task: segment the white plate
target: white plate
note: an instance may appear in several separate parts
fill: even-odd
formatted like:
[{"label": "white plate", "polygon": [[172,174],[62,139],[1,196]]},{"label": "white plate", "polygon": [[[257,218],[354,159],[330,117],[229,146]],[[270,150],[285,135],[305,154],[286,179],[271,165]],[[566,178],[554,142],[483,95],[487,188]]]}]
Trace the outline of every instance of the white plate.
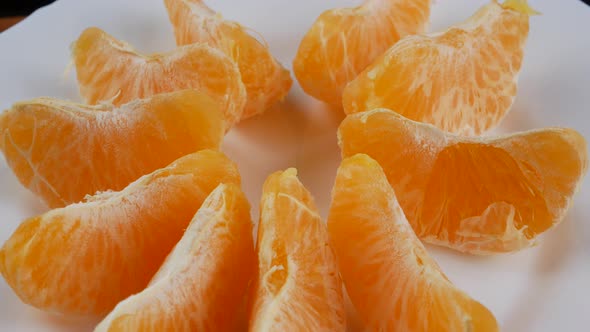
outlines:
[{"label": "white plate", "polygon": [[[466,256],[428,246],[431,252],[454,283],[492,310],[504,331],[587,331],[590,320],[590,185],[586,179],[566,220],[558,228],[543,236],[540,246],[514,254],[487,258]],[[0,109],[8,108],[14,102],[43,95],[79,100],[73,73],[63,74],[69,62],[69,46],[87,26],[97,26],[147,52],[165,51],[174,48],[172,31],[162,0],[118,0],[61,0],[36,12],[24,21],[0,35]],[[544,15],[531,18],[531,29],[516,104],[502,126],[501,131],[513,131],[546,126],[566,126],[575,128],[590,139],[590,36],[590,8],[575,0],[531,0],[532,5]],[[321,104],[304,95],[295,85],[286,103],[258,118],[244,122],[230,132],[223,149],[239,164],[246,193],[251,201],[256,219],[262,182],[270,172],[292,166],[298,167],[301,179],[313,193],[324,217],[327,211],[332,183],[339,160],[335,132],[341,117],[325,110]],[[208,0],[208,4],[228,18],[234,19],[262,33],[276,56],[289,68],[301,37],[322,10],[332,7],[356,4],[361,0],[249,0]],[[4,281],[0,277],[0,331],[68,331],[91,330],[93,322],[73,321],[53,317],[21,303]],[[0,243],[6,240],[23,219],[47,210],[31,193],[20,186],[3,159],[0,159]],[[486,0],[439,0],[433,7],[432,30],[443,28],[470,16]]]}]

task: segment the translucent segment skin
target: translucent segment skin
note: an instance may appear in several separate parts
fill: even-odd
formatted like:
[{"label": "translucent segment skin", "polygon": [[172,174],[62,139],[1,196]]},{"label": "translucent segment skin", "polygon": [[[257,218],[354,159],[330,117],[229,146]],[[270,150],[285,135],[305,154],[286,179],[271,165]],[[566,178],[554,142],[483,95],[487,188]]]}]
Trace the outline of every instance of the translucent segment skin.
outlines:
[{"label": "translucent segment skin", "polygon": [[332,9],[324,12],[318,17],[302,40],[293,63],[293,71],[298,81],[305,92],[314,97],[335,106],[340,106],[342,101],[342,92],[347,83],[352,80],[384,52],[403,37],[424,32],[428,24],[431,0],[366,0],[362,5],[352,8],[342,8]]},{"label": "translucent segment skin", "polygon": [[120,190],[141,176],[165,166],[184,155],[203,149],[218,149],[224,134],[224,122],[219,106],[208,96],[192,90],[185,90],[134,101],[119,107],[107,104],[88,106],[50,98],[40,98],[18,103],[0,115],[0,148],[9,166],[22,184],[42,199],[48,206],[55,208],[82,201],[85,196],[108,190]]},{"label": "translucent segment skin", "polygon": [[201,43],[183,46],[170,52],[147,55],[140,54],[130,45],[117,39],[98,28],[93,27],[85,30],[72,45],[72,56],[75,66],[80,93],[87,103],[92,104],[108,101],[118,106],[138,98],[146,98],[161,93],[187,89],[195,89],[212,97],[219,105],[225,117],[227,130],[241,118],[246,100],[246,93],[237,65],[221,51]]},{"label": "translucent segment skin", "polygon": [[363,154],[358,154],[343,160],[337,172],[328,220],[328,228],[331,241],[336,252],[341,274],[349,295],[365,325],[363,330],[370,331],[498,331],[498,325],[492,313],[482,305],[454,286],[441,271],[438,265],[428,254],[408,222],[382,169],[376,161]]},{"label": "translucent segment skin", "polygon": [[405,214],[419,237],[424,241],[445,246],[468,253],[489,254],[515,251],[534,245],[536,237],[550,229],[562,221],[588,168],[587,143],[576,130],[560,128],[547,128],[497,137],[472,138],[445,133],[431,125],[415,122],[389,110],[379,109],[347,116],[339,128],[339,142],[344,158],[359,153],[366,153],[380,163],[397,195]]},{"label": "translucent segment skin", "polygon": [[177,243],[196,212],[209,193],[215,189],[219,183],[240,184],[240,177],[236,165],[219,151],[203,150],[179,159],[168,166],[140,178],[119,192],[108,192],[89,197],[83,202],[52,210],[44,214],[25,220],[4,244],[0,251],[0,272],[8,284],[23,302],[46,311],[73,316],[98,316],[108,313],[121,300],[144,289],[173,247]]},{"label": "translucent segment skin", "polygon": [[342,100],[344,111],[348,114],[382,108],[393,110],[410,119],[431,124],[445,131],[467,135],[478,135],[497,126],[511,108],[517,92],[517,79],[523,61],[524,49],[529,29],[529,13],[518,6],[517,10],[493,0],[479,10],[469,19],[440,33],[407,36],[391,47],[345,87]]},{"label": "translucent segment skin", "polygon": [[241,119],[245,119],[261,113],[286,96],[292,84],[290,74],[272,55],[267,45],[263,44],[248,32],[252,30],[243,26],[236,22],[227,20],[206,6],[204,2],[199,0],[164,0],[170,20],[173,26],[177,45],[187,45],[195,43],[204,43],[220,50],[232,59],[238,66],[247,94],[247,99]]},{"label": "translucent segment skin", "polygon": [[96,328],[95,332],[136,331],[239,331],[246,330],[245,322],[244,297],[255,268],[255,256],[249,205],[244,195],[236,184],[220,184],[207,198],[192,220],[183,236],[158,271],[147,288],[119,303],[114,309]]},{"label": "translucent segment skin", "polygon": [[269,176],[264,184],[260,207],[261,211],[258,232],[257,250],[258,258],[258,273],[252,291],[250,302],[250,312],[249,331],[346,331],[346,318],[342,290],[342,284],[338,271],[334,253],[329,243],[327,230],[319,215],[312,196],[297,178],[295,169],[289,169],[283,172],[277,172]]}]

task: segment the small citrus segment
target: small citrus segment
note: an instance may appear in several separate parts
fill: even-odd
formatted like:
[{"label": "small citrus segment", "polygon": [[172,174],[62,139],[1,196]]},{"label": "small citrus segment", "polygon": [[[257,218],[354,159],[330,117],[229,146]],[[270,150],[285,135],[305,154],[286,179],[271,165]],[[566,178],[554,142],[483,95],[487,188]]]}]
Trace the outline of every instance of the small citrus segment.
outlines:
[{"label": "small citrus segment", "polygon": [[223,118],[217,104],[204,94],[189,90],[157,95],[143,100],[138,100],[116,107],[106,104],[88,106],[50,98],[39,98],[15,104],[12,108],[0,115],[0,149],[4,154],[8,164],[23,185],[39,196],[51,207],[62,207],[68,204],[81,201],[87,194],[92,195],[99,191],[120,190],[141,176],[166,165],[180,157],[204,149],[217,149],[223,137]]},{"label": "small citrus segment", "polygon": [[430,257],[410,226],[383,171],[377,162],[365,155],[359,154],[343,160],[337,173],[328,220],[328,228],[331,240],[336,252],[341,274],[350,298],[364,322],[366,331],[498,331],[497,322],[489,310],[453,285],[441,271],[436,262]]},{"label": "small citrus segment", "polygon": [[354,8],[339,8],[326,11],[319,16],[301,41],[293,65],[293,71],[298,81],[305,92],[318,99],[337,106],[341,105],[342,92],[346,84],[352,80],[378,57],[401,38],[405,36],[424,32],[429,20],[431,0],[365,0],[363,4]]},{"label": "small citrus segment", "polygon": [[[479,134],[498,125],[510,108],[516,95],[518,74],[522,65],[524,48],[529,28],[529,12],[521,7],[503,5],[494,0],[477,11],[470,19],[443,32],[429,35],[418,35],[405,37],[388,50],[345,87],[342,100],[344,109],[347,114],[381,108],[391,109],[411,119],[432,124],[446,131],[464,134]],[[526,4],[524,0],[517,1]]]},{"label": "small citrus segment", "polygon": [[220,183],[239,183],[240,179],[236,166],[220,152],[203,150],[179,159],[170,165],[140,178],[119,192],[107,192],[89,197],[83,202],[56,209],[24,221],[0,249],[0,271],[8,284],[23,302],[50,312],[72,315],[101,315],[107,313],[121,300],[144,289],[167,255],[178,241],[197,210],[210,192]]},{"label": "small citrus segment", "polygon": [[262,44],[248,32],[250,29],[243,27],[238,23],[224,19],[220,14],[213,11],[200,0],[164,0],[170,19],[173,26],[177,44],[182,45],[197,43],[205,43],[222,51],[237,63],[247,94],[247,99],[242,118],[247,118],[263,112],[287,94],[292,84],[292,80],[289,73],[271,54],[267,45]]},{"label": "small citrus segment", "polygon": [[328,234],[310,194],[297,178],[295,169],[289,169],[283,172],[277,172],[268,177],[264,185],[260,206],[261,210],[257,244],[258,260],[258,276],[253,289],[250,314],[250,331],[345,331],[346,321],[341,282],[333,251],[328,242]]},{"label": "small citrus segment", "polygon": [[187,89],[194,89],[209,95],[219,104],[227,122],[226,128],[229,128],[240,119],[246,100],[246,94],[237,65],[227,56],[220,51],[203,44],[193,44],[180,47],[170,52],[148,55],[139,54],[132,46],[111,36],[98,28],[87,28],[72,45],[72,55],[76,70],[81,95],[90,105],[106,100],[118,106],[138,98],[144,98],[161,93]]},{"label": "small citrus segment", "polygon": [[562,221],[588,168],[587,143],[576,130],[560,128],[547,128],[497,137],[463,137],[441,131],[433,126],[409,120],[394,112],[382,109],[350,115],[342,123],[339,129],[339,139],[343,157],[365,152],[382,165],[408,219],[419,237],[425,241],[446,246],[466,252],[483,254],[514,251],[533,245],[536,237]]},{"label": "small citrus segment", "polygon": [[245,330],[245,326],[237,326],[245,321],[243,307],[245,294],[255,266],[255,255],[252,234],[252,223],[250,217],[249,205],[244,195],[236,184],[220,184],[207,198],[190,223],[183,236],[160,268],[146,289],[120,302],[114,309],[96,328],[95,332],[104,331],[232,331]]}]

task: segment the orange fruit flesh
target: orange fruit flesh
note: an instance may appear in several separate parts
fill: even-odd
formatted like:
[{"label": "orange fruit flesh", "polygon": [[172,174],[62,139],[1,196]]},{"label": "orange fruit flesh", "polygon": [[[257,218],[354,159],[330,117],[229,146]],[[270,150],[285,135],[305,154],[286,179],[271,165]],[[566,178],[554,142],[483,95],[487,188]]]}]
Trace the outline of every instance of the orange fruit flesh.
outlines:
[{"label": "orange fruit flesh", "polygon": [[258,258],[258,275],[251,300],[250,331],[344,331],[346,325],[341,281],[338,272],[334,255],[328,241],[328,234],[310,194],[297,178],[295,169],[289,169],[283,172],[276,172],[268,177],[263,188],[257,246]]},{"label": "orange fruit flesh", "polygon": [[225,117],[226,128],[230,128],[241,117],[246,100],[246,94],[238,68],[234,62],[223,53],[204,44],[196,44],[180,47],[170,52],[150,55],[141,55],[130,45],[111,36],[97,28],[87,28],[72,46],[72,55],[76,70],[80,93],[90,105],[109,100],[115,105],[120,105],[138,98],[144,98],[161,93],[187,89],[195,89],[208,95],[218,103]]},{"label": "orange fruit flesh", "polygon": [[184,45],[196,43],[205,43],[222,51],[237,63],[247,94],[247,99],[243,114],[242,119],[261,113],[266,110],[276,102],[284,98],[292,85],[292,80],[289,73],[271,54],[267,45],[261,44],[258,40],[248,33],[248,29],[235,22],[223,19],[220,14],[216,13],[209,8],[201,0],[164,0],[175,33],[177,45]]},{"label": "orange fruit flesh", "polygon": [[514,251],[533,245],[537,236],[559,223],[563,218],[588,167],[588,158],[586,142],[580,134],[571,129],[549,128],[494,138],[487,137],[469,138],[447,134],[430,125],[414,122],[388,110],[376,110],[349,116],[342,122],[338,133],[343,157],[365,152],[382,165],[392,186],[398,195],[399,201],[418,236],[425,241],[442,245],[466,252],[482,254]]},{"label": "orange fruit flesh", "polygon": [[88,106],[49,98],[40,98],[15,104],[11,109],[0,115],[0,149],[4,154],[8,164],[23,185],[39,196],[51,207],[60,207],[80,201],[88,194],[109,190],[120,190],[141,176],[164,166],[182,156],[203,149],[218,149],[223,136],[223,119],[219,108],[213,100],[202,93],[186,90],[135,101],[116,108],[111,105]]},{"label": "orange fruit flesh", "polygon": [[383,171],[377,162],[365,155],[359,154],[343,160],[337,173],[328,220],[329,234],[337,255],[339,266],[348,294],[364,322],[367,331],[498,331],[498,326],[494,317],[485,307],[454,286],[441,271],[436,262],[430,257],[410,226]]},{"label": "orange fruit flesh", "polygon": [[[480,134],[498,125],[513,103],[517,89],[517,78],[522,64],[524,48],[529,28],[529,13],[519,7],[515,11],[514,6],[502,5],[496,1],[492,1],[474,14],[470,19],[443,32],[434,34],[409,36],[399,41],[347,85],[343,94],[343,107],[347,114],[381,108],[391,109],[410,119],[432,124],[446,131],[474,135]],[[515,1],[526,5],[526,0]]]},{"label": "orange fruit flesh", "polygon": [[210,194],[192,220],[184,234],[145,290],[122,301],[115,308],[97,327],[95,331],[232,331],[246,328],[237,326],[239,316],[246,290],[255,266],[255,256],[252,235],[252,226],[248,202],[238,186],[233,184],[227,185],[221,184]]},{"label": "orange fruit flesh", "polygon": [[339,8],[326,11],[319,16],[301,41],[293,65],[293,71],[298,81],[305,92],[314,97],[336,106],[340,106],[344,87],[385,51],[404,36],[423,32],[427,26],[430,12],[430,0],[407,1],[403,0],[367,0],[361,5],[354,8]]},{"label": "orange fruit flesh", "polygon": [[139,179],[120,192],[109,192],[89,197],[85,202],[50,211],[44,214],[24,221],[0,249],[0,271],[8,284],[23,302],[50,312],[72,315],[101,315],[107,313],[121,300],[144,289],[167,255],[181,237],[184,230],[205,198],[220,182],[239,184],[240,179],[236,166],[220,152],[204,150],[186,156],[165,167]]}]

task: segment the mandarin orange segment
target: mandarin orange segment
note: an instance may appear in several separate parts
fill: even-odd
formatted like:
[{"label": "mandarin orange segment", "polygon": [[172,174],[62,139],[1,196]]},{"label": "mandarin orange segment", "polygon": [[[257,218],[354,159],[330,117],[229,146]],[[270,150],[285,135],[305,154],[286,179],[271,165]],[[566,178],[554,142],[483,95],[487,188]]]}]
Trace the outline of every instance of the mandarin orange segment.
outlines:
[{"label": "mandarin orange segment", "polygon": [[246,92],[237,65],[227,56],[220,51],[203,44],[196,44],[184,46],[167,53],[144,55],[138,53],[132,46],[109,35],[98,28],[87,28],[72,46],[72,55],[75,66],[81,95],[92,105],[106,100],[118,106],[138,98],[145,98],[161,93],[187,89],[194,89],[207,94],[219,104],[227,122],[226,128],[229,128],[240,119],[246,100]]},{"label": "mandarin orange segment", "polygon": [[405,36],[424,32],[429,20],[431,0],[365,0],[363,4],[354,8],[339,8],[326,11],[319,16],[302,40],[293,63],[293,71],[303,90],[309,95],[333,105],[340,106],[344,87],[385,51],[401,38]]},{"label": "mandarin orange segment", "polygon": [[357,153],[366,153],[382,165],[405,213],[418,236],[425,241],[450,247],[465,252],[484,254],[515,251],[535,244],[535,238],[562,221],[588,168],[587,144],[582,136],[573,129],[550,128],[518,133],[509,136],[469,138],[446,133],[431,125],[415,122],[389,110],[380,109],[348,116],[341,124],[338,135],[343,156],[351,156]]},{"label": "mandarin orange segment", "polygon": [[[342,103],[347,114],[381,108],[391,109],[411,119],[432,124],[446,131],[464,134],[479,134],[498,125],[510,108],[516,95],[518,74],[522,65],[524,48],[529,28],[529,11],[523,9],[527,0],[508,1],[504,6],[494,0],[484,6],[466,21],[440,33],[410,36],[402,39],[366,69],[344,89]],[[518,2],[523,6],[514,6]]]},{"label": "mandarin orange segment", "polygon": [[289,169],[283,172],[277,172],[268,177],[264,185],[260,208],[261,212],[258,233],[257,249],[258,255],[258,276],[254,286],[251,300],[250,323],[250,331],[345,331],[346,321],[341,282],[332,248],[328,242],[327,230],[319,215],[311,195],[298,179],[296,169]]},{"label": "mandarin orange segment", "polygon": [[442,272],[436,262],[430,257],[410,226],[382,169],[377,162],[366,155],[359,154],[343,160],[338,170],[334,187],[328,221],[329,234],[337,255],[340,271],[350,298],[363,320],[367,331],[498,331],[498,325],[492,313],[482,305],[454,286]]},{"label": "mandarin orange segment", "polygon": [[200,0],[164,0],[170,20],[173,26],[177,44],[184,45],[195,43],[205,43],[222,51],[237,63],[247,94],[247,99],[242,118],[247,118],[263,112],[287,94],[292,84],[292,80],[289,73],[271,54],[267,45],[262,44],[248,32],[250,29],[243,27],[238,23],[224,19],[220,14],[213,11]]},{"label": "mandarin orange segment", "polygon": [[160,94],[148,99],[132,101],[117,108],[106,104],[89,106],[48,98],[40,98],[18,103],[0,116],[0,149],[4,154],[8,164],[23,185],[39,196],[51,207],[62,207],[68,204],[81,201],[85,195],[108,190],[120,190],[141,176],[165,166],[179,157],[203,149],[217,149],[223,137],[223,118],[217,104],[204,94],[189,90]]},{"label": "mandarin orange segment", "polygon": [[88,197],[84,202],[53,210],[41,215],[24,221],[0,249],[0,271],[8,284],[23,302],[50,312],[73,315],[101,315],[107,313],[121,300],[144,289],[167,255],[182,236],[183,232],[206,197],[220,183],[241,183],[236,165],[221,153],[209,150],[203,150],[179,159],[168,166],[140,178],[119,192],[108,192]]},{"label": "mandarin orange segment", "polygon": [[190,223],[183,236],[158,271],[147,288],[119,303],[114,309],[97,327],[95,331],[232,331],[245,330],[245,326],[237,326],[245,321],[243,306],[247,288],[255,268],[255,255],[252,234],[252,223],[250,217],[249,205],[244,195],[236,184],[220,184],[207,198]]}]

